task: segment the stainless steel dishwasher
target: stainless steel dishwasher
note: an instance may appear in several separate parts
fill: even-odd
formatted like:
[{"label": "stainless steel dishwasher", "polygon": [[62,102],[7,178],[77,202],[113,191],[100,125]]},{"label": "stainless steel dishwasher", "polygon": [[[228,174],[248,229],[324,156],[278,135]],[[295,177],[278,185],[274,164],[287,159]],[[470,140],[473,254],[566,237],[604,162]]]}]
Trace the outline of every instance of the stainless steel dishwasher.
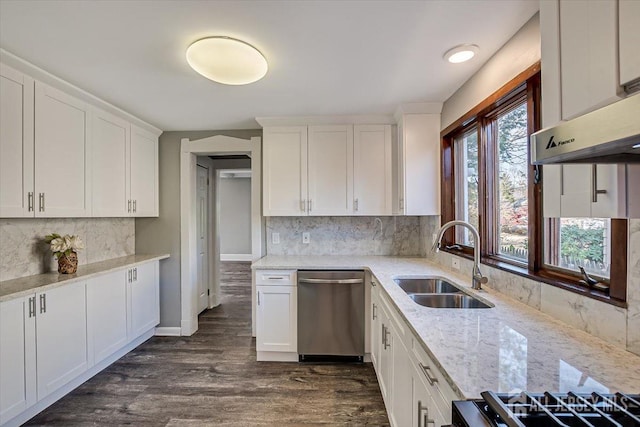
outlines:
[{"label": "stainless steel dishwasher", "polygon": [[298,352],[300,361],[307,361],[336,356],[345,359],[354,359],[361,362],[364,356],[365,292],[363,271],[298,271]]}]

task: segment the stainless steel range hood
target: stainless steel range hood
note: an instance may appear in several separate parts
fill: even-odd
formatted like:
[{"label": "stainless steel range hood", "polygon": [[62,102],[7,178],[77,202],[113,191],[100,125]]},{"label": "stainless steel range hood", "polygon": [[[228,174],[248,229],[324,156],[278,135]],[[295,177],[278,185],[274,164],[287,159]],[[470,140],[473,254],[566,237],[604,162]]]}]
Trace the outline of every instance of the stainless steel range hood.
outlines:
[{"label": "stainless steel range hood", "polygon": [[640,94],[636,94],[595,111],[563,123],[555,127],[542,130],[531,135],[531,164],[578,163],[640,163]]}]

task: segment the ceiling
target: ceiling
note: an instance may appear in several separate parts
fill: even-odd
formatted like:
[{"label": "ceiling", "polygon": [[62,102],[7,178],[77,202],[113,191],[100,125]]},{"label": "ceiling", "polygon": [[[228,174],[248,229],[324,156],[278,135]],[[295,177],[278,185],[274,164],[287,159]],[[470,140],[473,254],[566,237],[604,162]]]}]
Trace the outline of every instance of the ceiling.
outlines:
[{"label": "ceiling", "polygon": [[[0,47],[139,117],[163,130],[208,130],[258,128],[255,117],[309,115],[391,114],[403,102],[443,102],[453,93],[538,10],[538,0],[359,1],[119,1],[0,0]],[[186,63],[185,50],[191,42],[210,35],[225,35],[243,40],[257,47],[267,58],[270,68],[264,80],[246,86],[227,86],[212,82],[195,73]],[[480,55],[466,64],[449,64],[442,59],[445,50],[463,43],[474,43],[480,46]]]}]

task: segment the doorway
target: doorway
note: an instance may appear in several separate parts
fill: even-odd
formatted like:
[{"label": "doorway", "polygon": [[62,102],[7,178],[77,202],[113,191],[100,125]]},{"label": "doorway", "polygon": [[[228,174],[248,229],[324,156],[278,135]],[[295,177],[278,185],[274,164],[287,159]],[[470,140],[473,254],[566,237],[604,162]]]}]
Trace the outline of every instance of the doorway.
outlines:
[{"label": "doorway", "polygon": [[[251,160],[250,168],[251,172],[251,262],[263,257],[265,250],[264,233],[264,221],[261,214],[261,138],[242,139],[220,135],[211,137],[192,141],[186,138],[181,140],[180,196],[181,216],[181,270],[180,274],[181,290],[181,335],[191,335],[197,331],[199,310],[198,261],[200,253],[198,246],[198,171],[197,165],[199,156],[248,156]],[[213,236],[213,243],[209,248],[209,283],[220,283],[219,272],[219,246],[220,238],[218,225],[213,225],[210,229],[209,235]],[[255,334],[255,285],[252,284],[252,329]]]}]

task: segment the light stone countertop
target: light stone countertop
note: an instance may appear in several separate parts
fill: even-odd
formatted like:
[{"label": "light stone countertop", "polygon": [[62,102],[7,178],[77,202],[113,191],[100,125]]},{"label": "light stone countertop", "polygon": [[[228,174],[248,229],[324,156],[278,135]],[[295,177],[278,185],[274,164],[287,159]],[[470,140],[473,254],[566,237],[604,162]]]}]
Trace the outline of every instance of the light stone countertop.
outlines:
[{"label": "light stone countertop", "polygon": [[[438,364],[448,381],[461,398],[479,398],[481,392],[487,390],[504,393],[526,390],[532,392],[590,392],[594,391],[640,393],[640,357],[610,344],[587,333],[567,325],[541,312],[490,289],[475,291],[471,289],[469,279],[445,270],[423,258],[406,258],[382,256],[267,256],[252,264],[252,269],[367,269],[376,277],[389,298],[422,342],[424,349]],[[417,305],[392,281],[395,276],[429,275],[445,277],[468,293],[492,303],[496,306],[489,309],[437,309]]]},{"label": "light stone countertop", "polygon": [[45,291],[74,282],[84,280],[113,271],[134,266],[151,261],[169,258],[169,254],[136,254],[79,266],[76,274],[61,274],[54,272],[14,279],[0,282],[0,302],[18,298],[33,294],[35,292],[40,292]]}]

